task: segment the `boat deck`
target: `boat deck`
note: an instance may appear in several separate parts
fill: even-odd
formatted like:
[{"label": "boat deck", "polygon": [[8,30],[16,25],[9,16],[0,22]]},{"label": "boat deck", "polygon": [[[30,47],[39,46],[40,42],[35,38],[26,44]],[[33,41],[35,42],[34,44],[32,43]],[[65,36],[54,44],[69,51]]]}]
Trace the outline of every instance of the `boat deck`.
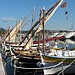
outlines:
[{"label": "boat deck", "polygon": [[0,75],[6,75],[5,72],[2,60],[1,51],[0,53]]}]

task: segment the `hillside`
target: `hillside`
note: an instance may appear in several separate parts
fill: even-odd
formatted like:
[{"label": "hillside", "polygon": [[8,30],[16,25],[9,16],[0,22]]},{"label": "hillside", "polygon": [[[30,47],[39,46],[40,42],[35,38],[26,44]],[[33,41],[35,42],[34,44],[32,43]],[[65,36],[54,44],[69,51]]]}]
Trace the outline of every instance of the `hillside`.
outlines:
[{"label": "hillside", "polygon": [[0,27],[0,31],[5,31],[5,29]]}]

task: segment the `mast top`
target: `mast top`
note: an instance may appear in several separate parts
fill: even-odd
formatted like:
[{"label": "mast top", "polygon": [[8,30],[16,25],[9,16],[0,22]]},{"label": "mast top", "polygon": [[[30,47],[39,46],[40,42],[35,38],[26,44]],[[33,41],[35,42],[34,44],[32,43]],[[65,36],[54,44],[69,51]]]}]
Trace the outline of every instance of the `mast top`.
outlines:
[{"label": "mast top", "polygon": [[43,10],[45,10],[45,6],[43,6]]},{"label": "mast top", "polygon": [[33,9],[34,11],[35,9],[35,5]]}]

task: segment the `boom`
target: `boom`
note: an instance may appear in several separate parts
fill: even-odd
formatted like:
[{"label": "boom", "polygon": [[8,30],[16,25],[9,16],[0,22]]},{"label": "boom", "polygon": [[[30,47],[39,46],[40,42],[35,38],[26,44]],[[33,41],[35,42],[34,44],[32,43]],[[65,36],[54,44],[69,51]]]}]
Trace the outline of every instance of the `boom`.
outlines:
[{"label": "boom", "polygon": [[[61,0],[55,4],[55,5],[51,7],[48,11],[46,11],[45,16],[46,18],[45,18],[45,24],[51,17],[62,2],[63,0]],[[42,26],[43,26],[41,23],[37,29],[36,30],[31,36],[27,43],[25,44],[24,48],[29,47],[30,42],[31,42],[33,36],[42,29]],[[24,38],[21,43],[21,41],[19,45],[21,45],[22,43],[27,37],[31,32],[34,29],[35,26],[37,26],[40,21],[39,19],[32,27],[29,31]],[[43,16],[41,17],[41,21],[43,19]],[[53,10],[52,9],[53,9]],[[52,11],[51,10],[52,10]],[[51,11],[51,12],[50,12]]]}]

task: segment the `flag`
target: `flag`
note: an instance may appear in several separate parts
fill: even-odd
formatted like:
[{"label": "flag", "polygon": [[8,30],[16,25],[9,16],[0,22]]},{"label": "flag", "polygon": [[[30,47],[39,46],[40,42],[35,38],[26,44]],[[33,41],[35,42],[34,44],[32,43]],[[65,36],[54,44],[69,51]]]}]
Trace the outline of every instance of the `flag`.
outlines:
[{"label": "flag", "polygon": [[68,14],[68,11],[66,11],[65,14]]},{"label": "flag", "polygon": [[61,8],[65,8],[67,3],[67,0],[65,3],[61,5]]},{"label": "flag", "polygon": [[66,18],[68,21],[68,9],[65,13],[66,16],[67,14]]}]

